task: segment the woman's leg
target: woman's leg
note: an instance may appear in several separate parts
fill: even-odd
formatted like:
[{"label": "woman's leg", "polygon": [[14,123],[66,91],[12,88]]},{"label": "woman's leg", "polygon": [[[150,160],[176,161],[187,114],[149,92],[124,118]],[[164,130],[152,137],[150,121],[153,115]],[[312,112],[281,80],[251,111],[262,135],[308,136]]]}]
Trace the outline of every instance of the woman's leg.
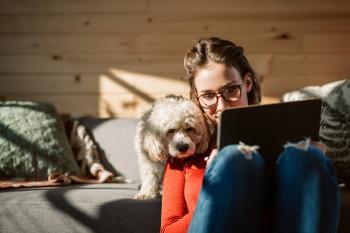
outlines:
[{"label": "woman's leg", "polygon": [[197,202],[196,209],[189,228],[189,232],[198,233],[226,232],[255,233],[260,231],[262,214],[263,208],[265,204],[267,188],[264,164],[264,160],[251,147],[245,146],[242,151],[242,145],[231,145],[222,149],[209,166],[204,177],[203,185]]},{"label": "woman's leg", "polygon": [[304,148],[300,148],[300,144],[291,144],[286,146],[285,150],[281,155],[277,161],[276,176],[276,193],[273,218],[274,232],[279,233],[285,232],[302,233],[335,233],[339,219],[339,211],[340,207],[339,192],[334,169],[331,162],[318,147],[310,145],[307,140],[304,144]]}]

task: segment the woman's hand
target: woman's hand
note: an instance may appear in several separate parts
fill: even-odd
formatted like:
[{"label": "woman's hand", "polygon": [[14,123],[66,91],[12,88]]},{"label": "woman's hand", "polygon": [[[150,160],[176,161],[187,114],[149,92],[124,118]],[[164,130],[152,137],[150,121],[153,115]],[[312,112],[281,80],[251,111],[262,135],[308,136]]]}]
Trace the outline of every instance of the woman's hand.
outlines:
[{"label": "woman's hand", "polygon": [[326,148],[325,144],[322,144],[324,143],[318,141],[314,141],[309,138],[308,139],[301,141],[295,144],[298,147],[305,150],[311,145],[316,147],[321,150],[325,155],[326,152]]},{"label": "woman's hand", "polygon": [[318,148],[325,154],[326,154],[326,148],[325,144],[322,143],[322,142],[310,140],[310,144]]},{"label": "woman's hand", "polygon": [[216,155],[217,155],[218,151],[217,149],[213,149],[210,154],[207,160],[207,167],[209,165]]}]

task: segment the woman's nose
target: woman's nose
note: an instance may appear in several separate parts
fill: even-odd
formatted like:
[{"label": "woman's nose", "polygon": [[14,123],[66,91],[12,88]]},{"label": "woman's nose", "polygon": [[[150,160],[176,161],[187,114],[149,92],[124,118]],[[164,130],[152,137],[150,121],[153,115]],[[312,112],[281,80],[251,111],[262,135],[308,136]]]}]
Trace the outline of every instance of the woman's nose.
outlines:
[{"label": "woman's nose", "polygon": [[219,96],[218,96],[217,111],[222,111],[226,108],[228,107],[227,102],[223,99],[221,95]]}]

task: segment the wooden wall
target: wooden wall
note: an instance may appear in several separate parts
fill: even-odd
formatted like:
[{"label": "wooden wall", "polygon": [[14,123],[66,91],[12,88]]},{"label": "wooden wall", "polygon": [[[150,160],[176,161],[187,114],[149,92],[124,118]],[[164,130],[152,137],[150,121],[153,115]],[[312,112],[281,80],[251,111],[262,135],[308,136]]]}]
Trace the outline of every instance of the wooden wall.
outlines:
[{"label": "wooden wall", "polygon": [[204,36],[218,36],[231,40],[244,47],[248,58],[256,69],[263,86],[264,102],[273,101],[285,92],[307,85],[319,85],[339,79],[350,78],[350,1],[346,0],[230,0],[192,0],[99,0],[0,0],[0,100],[38,100],[53,102],[60,112],[76,115],[91,115],[125,117],[138,115],[146,109],[153,100],[168,93],[188,94],[187,85],[180,79],[183,75],[183,57],[185,53],[198,38]]}]

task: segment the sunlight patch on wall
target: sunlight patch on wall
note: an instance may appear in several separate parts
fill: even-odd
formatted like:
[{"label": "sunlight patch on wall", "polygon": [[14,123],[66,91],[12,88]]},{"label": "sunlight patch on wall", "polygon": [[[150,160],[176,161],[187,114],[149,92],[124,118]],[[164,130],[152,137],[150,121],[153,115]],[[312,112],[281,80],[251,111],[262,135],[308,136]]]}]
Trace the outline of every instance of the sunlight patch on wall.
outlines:
[{"label": "sunlight patch on wall", "polygon": [[171,78],[149,75],[142,74],[114,68],[111,68],[108,73],[99,76],[99,91],[100,95],[99,104],[99,116],[104,117],[138,117],[149,108],[153,101],[168,94],[173,94],[182,95],[187,97],[189,92],[188,84],[184,80]]}]

